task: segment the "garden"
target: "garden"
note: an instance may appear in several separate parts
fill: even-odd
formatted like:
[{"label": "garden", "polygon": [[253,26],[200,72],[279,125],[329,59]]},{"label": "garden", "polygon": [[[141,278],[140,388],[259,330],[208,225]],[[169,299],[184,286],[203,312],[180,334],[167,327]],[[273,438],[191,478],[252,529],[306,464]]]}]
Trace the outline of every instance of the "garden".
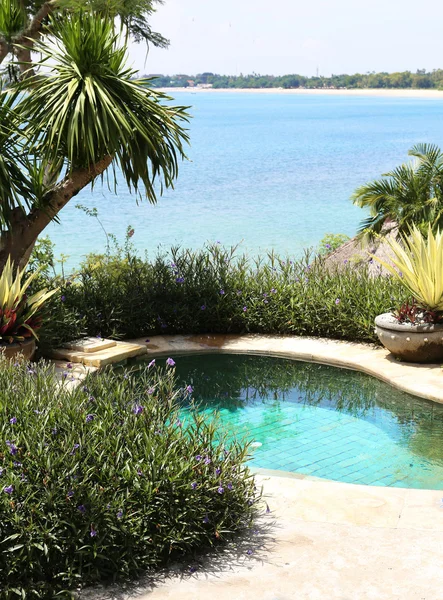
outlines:
[{"label": "garden", "polygon": [[[121,340],[143,336],[208,333],[251,333],[314,336],[378,344],[373,321],[387,311],[396,322],[418,330],[426,345],[430,329],[441,325],[443,309],[440,181],[443,159],[436,147],[418,147],[411,151],[420,163],[388,173],[382,185],[358,189],[354,201],[372,212],[362,227],[362,237],[382,235],[382,225],[394,221],[400,228],[399,239],[389,243],[393,261],[379,261],[379,273],[374,276],[368,265],[346,261],[334,266],[327,264],[337,238],[327,238],[320,247],[296,259],[271,253],[257,258],[248,257],[238,247],[226,248],[216,243],[196,251],[178,248],[151,257],[138,255],[131,242],[134,230],[130,227],[122,246],[115,241],[100,254],[90,254],[74,274],[58,269],[51,243],[40,235],[82,188],[101,181],[115,187],[115,170],[120,168],[131,191],[155,203],[159,185],[172,187],[188,140],[186,107],[172,106],[161,92],[151,90],[125,63],[125,46],[113,22],[118,17],[131,35],[162,45],[165,40],[146,25],[153,9],[150,2],[138,2],[130,15],[124,2],[109,7],[94,1],[59,9],[52,2],[9,2],[0,6],[0,60],[10,57],[0,94],[0,340],[5,352],[0,364],[0,595],[4,599],[70,597],[83,586],[130,578],[226,541],[250,527],[264,505],[248,465],[249,443],[228,438],[222,427],[193,413],[185,424],[178,415],[181,400],[193,392],[192,385],[178,386],[172,356],[161,367],[152,362],[136,374],[105,369],[73,389],[59,381],[47,356],[63,343],[86,336]],[[6,357],[8,348],[38,340],[35,362]],[[418,195],[405,194],[404,180]],[[31,48],[40,58],[31,61]]]}]

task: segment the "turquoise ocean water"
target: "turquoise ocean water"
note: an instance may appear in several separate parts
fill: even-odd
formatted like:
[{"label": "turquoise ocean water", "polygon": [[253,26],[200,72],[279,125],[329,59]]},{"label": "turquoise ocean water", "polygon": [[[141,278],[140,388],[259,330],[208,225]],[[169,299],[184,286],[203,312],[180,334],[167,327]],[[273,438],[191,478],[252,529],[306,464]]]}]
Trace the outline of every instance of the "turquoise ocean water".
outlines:
[{"label": "turquoise ocean water", "polygon": [[97,208],[105,230],[123,240],[127,225],[135,227],[133,242],[138,250],[154,254],[159,246],[166,250],[172,245],[200,248],[208,241],[219,241],[226,246],[240,242],[244,250],[254,255],[272,248],[284,254],[299,256],[304,248],[316,245],[326,232],[354,234],[364,213],[350,203],[349,197],[356,187],[390,169],[405,160],[408,149],[416,142],[443,143],[443,99],[303,95],[222,93],[212,94],[184,92],[175,94],[176,104],[190,105],[193,117],[190,127],[191,145],[188,151],[190,161],[183,163],[175,189],[167,191],[155,207],[146,202],[137,205],[121,180],[116,195],[98,184],[93,192],[84,189],[61,213],[61,225],[52,224],[46,232],[56,244],[56,254],[69,255],[68,267],[76,267],[87,252],[105,249],[105,237],[97,222],[74,207],[78,203]]}]

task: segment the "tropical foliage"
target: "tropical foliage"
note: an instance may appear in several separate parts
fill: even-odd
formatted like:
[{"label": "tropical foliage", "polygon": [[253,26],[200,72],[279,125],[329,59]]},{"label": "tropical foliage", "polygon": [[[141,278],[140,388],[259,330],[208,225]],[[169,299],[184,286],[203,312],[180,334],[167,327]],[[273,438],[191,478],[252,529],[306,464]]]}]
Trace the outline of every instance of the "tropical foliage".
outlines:
[{"label": "tropical foliage", "polygon": [[401,242],[392,239],[386,240],[393,253],[392,264],[374,256],[410,294],[420,308],[426,311],[438,313],[443,311],[443,231],[437,230],[435,236],[430,226],[425,236],[416,226],[412,226],[409,236],[402,236]]},{"label": "tropical foliage", "polygon": [[252,88],[317,89],[327,88],[346,89],[364,89],[368,88],[383,89],[443,89],[443,69],[437,69],[430,72],[423,70],[418,70],[414,73],[408,71],[389,73],[385,72],[377,73],[334,74],[329,77],[321,76],[307,76],[294,73],[280,76],[252,73],[247,75],[243,74],[237,75],[224,75],[208,72],[198,74],[160,75],[156,74],[154,85],[161,87],[186,87],[190,85],[209,84],[218,89],[229,88],[243,89]]},{"label": "tropical foliage", "polygon": [[125,46],[112,21],[87,12],[62,17],[49,17],[50,35],[35,41],[34,46],[40,57],[37,63],[28,64],[21,81],[13,87],[0,92],[0,140],[5,142],[0,151],[0,270],[10,254],[15,265],[23,265],[27,260],[37,237],[74,195],[99,177],[106,177],[115,189],[115,168],[121,170],[130,189],[154,202],[163,188],[172,186],[178,171],[179,158],[184,156],[183,145],[188,139],[183,123],[188,118],[184,108],[169,105],[167,96],[151,90],[142,82],[134,81],[135,72],[127,67]]},{"label": "tropical foliage", "polygon": [[409,295],[396,278],[371,276],[365,267],[357,268],[349,263],[333,268],[324,266],[323,260],[312,255],[297,261],[274,254],[255,259],[242,254],[235,248],[226,248],[216,243],[198,251],[173,248],[170,252],[143,259],[128,245],[107,255],[89,257],[75,277],[53,278],[49,273],[35,282],[39,286],[61,285],[61,296],[50,300],[45,311],[45,324],[40,336],[40,343],[44,348],[86,334],[117,338],[159,334],[226,333],[256,333],[310,335],[375,342],[373,322],[376,316],[408,299]]},{"label": "tropical foliage", "polygon": [[[150,366],[136,376],[111,371],[100,373],[72,391],[58,381],[51,366],[7,362],[0,357],[0,571],[2,599],[71,597],[77,587],[100,581],[110,581],[136,575],[183,555],[227,540],[234,533],[248,527],[257,510],[259,495],[246,464],[248,445],[227,437],[219,423],[205,420],[191,409],[184,420],[178,412],[182,399],[191,400],[192,388],[176,388],[172,358],[162,362],[165,368]],[[71,373],[68,365],[64,381],[69,382]]]},{"label": "tropical foliage", "polygon": [[36,330],[40,327],[41,323],[40,311],[44,303],[57,292],[57,289],[49,291],[42,289],[28,297],[26,292],[37,275],[37,271],[31,275],[22,284],[23,271],[17,270],[15,276],[12,262],[9,258],[0,276],[0,341],[9,343],[21,341],[32,336],[37,338]]},{"label": "tropical foliage", "polygon": [[409,151],[409,155],[414,157],[413,161],[402,165],[383,175],[381,179],[363,185],[355,191],[352,197],[353,203],[362,208],[369,208],[370,216],[361,223],[360,231],[371,235],[379,233],[383,230],[389,230],[389,225],[398,227],[400,233],[406,233],[411,225],[415,225],[426,232],[429,224],[434,230],[443,227],[443,153],[439,147],[429,144],[417,144]]}]

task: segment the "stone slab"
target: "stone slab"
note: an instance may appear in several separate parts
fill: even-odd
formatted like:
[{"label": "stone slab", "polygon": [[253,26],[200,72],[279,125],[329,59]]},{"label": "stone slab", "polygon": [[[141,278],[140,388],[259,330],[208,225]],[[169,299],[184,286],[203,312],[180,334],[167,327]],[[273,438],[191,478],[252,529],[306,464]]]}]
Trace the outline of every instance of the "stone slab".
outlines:
[{"label": "stone slab", "polygon": [[53,351],[52,358],[59,360],[65,360],[74,363],[82,363],[83,365],[100,368],[110,364],[118,363],[130,358],[140,356],[147,353],[146,345],[127,342],[116,342],[115,346],[99,351],[91,353],[72,350],[62,348]]},{"label": "stone slab", "polygon": [[100,351],[116,346],[116,341],[114,340],[95,337],[87,337],[72,341],[63,344],[63,348],[76,351],[88,353],[96,352]]}]

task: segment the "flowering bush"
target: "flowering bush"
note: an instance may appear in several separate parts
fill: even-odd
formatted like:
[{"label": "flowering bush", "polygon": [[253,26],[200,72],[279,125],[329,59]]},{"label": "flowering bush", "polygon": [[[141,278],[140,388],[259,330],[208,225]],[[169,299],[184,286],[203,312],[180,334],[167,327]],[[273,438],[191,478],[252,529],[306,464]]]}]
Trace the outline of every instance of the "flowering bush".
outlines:
[{"label": "flowering bush", "polygon": [[[61,285],[63,302],[58,298],[50,301],[40,343],[49,346],[85,334],[109,337],[137,337],[141,335],[209,333],[259,333],[309,335],[374,342],[373,320],[377,315],[406,301],[409,296],[400,283],[389,277],[373,277],[362,267],[357,269],[349,264],[338,270],[325,269],[321,258],[307,256],[300,260],[293,260],[272,254],[262,259],[254,260],[216,244],[199,251],[178,250],[144,261],[133,253],[118,253],[105,257],[91,256],[82,268],[76,280],[56,281]],[[51,280],[38,283],[52,285]]]},{"label": "flowering bush", "polygon": [[138,377],[109,371],[90,378],[85,385],[70,393],[65,385],[60,389],[50,367],[1,362],[0,369],[0,574],[2,598],[28,597],[51,598],[81,585],[133,575],[184,553],[210,546],[248,525],[254,514],[259,497],[252,478],[244,463],[248,448],[235,441],[228,442],[217,423],[208,423],[192,412],[183,424],[178,417],[179,399],[192,393],[192,388],[176,390],[172,358],[162,370],[152,364]]}]

